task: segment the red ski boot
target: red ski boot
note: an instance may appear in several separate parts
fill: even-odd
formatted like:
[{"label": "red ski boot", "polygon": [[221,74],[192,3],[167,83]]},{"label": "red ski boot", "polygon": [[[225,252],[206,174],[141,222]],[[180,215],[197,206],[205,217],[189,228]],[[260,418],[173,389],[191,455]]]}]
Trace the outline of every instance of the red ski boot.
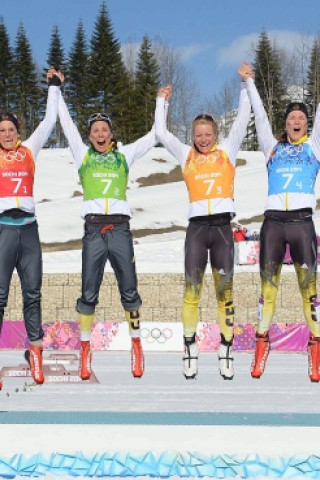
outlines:
[{"label": "red ski boot", "polygon": [[319,370],[320,366],[320,337],[315,337],[311,334],[309,339],[308,346],[308,372],[311,382],[319,382],[320,378],[320,374]]},{"label": "red ski boot", "polygon": [[90,347],[90,341],[81,341],[80,360],[79,369],[79,373],[82,380],[89,380],[91,376],[91,369],[92,353]]},{"label": "red ski boot", "polygon": [[132,375],[139,378],[143,376],[144,370],[144,357],[140,338],[132,338],[131,340],[132,344],[131,351],[131,365]]},{"label": "red ski boot", "polygon": [[34,380],[37,384],[43,384],[44,382],[43,365],[42,356],[43,348],[39,346],[32,345],[31,344],[29,348],[25,353],[25,357],[28,362],[30,366],[32,376]]},{"label": "red ski boot", "polygon": [[269,353],[270,349],[270,345],[268,331],[262,334],[256,333],[256,338],[255,353],[253,361],[251,367],[251,374],[252,378],[260,378],[264,372],[265,366]]}]

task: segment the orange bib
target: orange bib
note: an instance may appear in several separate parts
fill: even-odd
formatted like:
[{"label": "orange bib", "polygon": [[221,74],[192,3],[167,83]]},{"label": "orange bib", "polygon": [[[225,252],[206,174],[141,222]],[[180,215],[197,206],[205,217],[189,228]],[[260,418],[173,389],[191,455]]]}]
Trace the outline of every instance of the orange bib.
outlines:
[{"label": "orange bib", "polygon": [[29,149],[21,145],[15,150],[8,151],[0,148],[0,197],[32,196],[33,196],[33,190],[35,166],[32,155]]},{"label": "orange bib", "polygon": [[225,152],[217,149],[205,155],[200,153],[194,148],[192,148],[187,159],[184,169],[182,173],[188,189],[190,202],[219,198],[233,198],[234,183],[235,169]]}]

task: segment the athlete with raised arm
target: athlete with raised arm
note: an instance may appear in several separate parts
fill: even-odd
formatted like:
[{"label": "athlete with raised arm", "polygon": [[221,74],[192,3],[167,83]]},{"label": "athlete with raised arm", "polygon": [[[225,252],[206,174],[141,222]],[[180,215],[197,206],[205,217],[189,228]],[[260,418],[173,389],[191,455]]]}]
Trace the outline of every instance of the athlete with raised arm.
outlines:
[{"label": "athlete with raised arm", "polygon": [[287,243],[290,247],[290,252],[296,273],[300,292],[302,296],[304,316],[310,331],[308,347],[308,374],[312,382],[320,382],[320,314],[319,309],[320,301],[317,296],[316,283],[317,259],[317,240],[312,215],[316,205],[316,200],[314,187],[320,164],[320,109],[318,105],[311,136],[307,136],[308,120],[308,110],[306,104],[299,102],[293,102],[288,105],[284,113],[285,131],[279,140],[273,135],[269,121],[253,79],[253,69],[249,64],[245,73],[247,89],[253,108],[259,144],[265,156],[268,175],[268,195],[260,237],[260,262],[261,294],[259,300],[258,319],[255,352],[251,372],[252,378],[260,378],[264,371],[270,348],[270,344],[268,331],[274,315],[282,265]]},{"label": "athlete with raised arm", "polygon": [[[21,283],[23,302],[23,316],[27,334],[30,344],[26,357],[30,364],[32,375],[36,383],[40,384],[44,382],[44,378],[42,366],[42,340],[44,333],[42,328],[41,307],[42,259],[37,220],[35,214],[35,204],[33,192],[36,159],[41,149],[46,142],[56,122],[58,109],[59,86],[63,80],[63,75],[51,68],[46,76],[49,86],[46,112],[44,118],[30,137],[22,142],[20,138],[20,124],[18,118],[11,112],[0,113],[0,332],[3,322],[4,311],[7,304],[11,279],[14,269],[16,269]],[[0,389],[3,384],[0,378]]]},{"label": "athlete with raised arm", "polygon": [[[156,133],[159,140],[177,160],[180,164],[189,195],[189,223],[186,235],[185,248],[185,289],[182,308],[182,318],[184,329],[184,342],[183,373],[187,379],[194,379],[198,372],[198,347],[196,339],[196,332],[199,319],[199,307],[205,271],[209,257],[214,280],[218,310],[218,321],[221,332],[221,343],[218,354],[220,375],[225,379],[232,379],[234,375],[232,346],[233,340],[234,313],[233,296],[234,248],[232,229],[230,223],[235,214],[234,201],[233,202],[235,167],[237,153],[245,135],[251,109],[244,82],[241,87],[240,100],[238,112],[227,138],[219,142],[219,134],[218,125],[211,115],[201,114],[194,119],[192,126],[192,146],[184,144],[166,129],[166,104],[171,96],[171,86],[163,87],[158,93],[156,117]],[[245,66],[241,65],[238,72],[242,79]]]},{"label": "athlete with raised arm", "polygon": [[129,170],[135,160],[147,153],[156,143],[154,126],[151,131],[134,143],[126,145],[118,145],[110,117],[105,113],[93,113],[88,120],[89,146],[84,143],[70,115],[62,95],[60,95],[59,106],[59,114],[61,125],[66,136],[76,164],[83,189],[83,203],[81,216],[85,220],[82,257],[82,292],[75,308],[79,314],[81,340],[80,375],[84,381],[91,377],[91,363],[92,355],[90,343],[95,308],[98,303],[99,293],[107,260],[109,260],[116,276],[121,300],[129,326],[131,341],[131,369],[134,377],[141,377],[144,372],[144,357],[140,337],[140,316],[139,309],[142,303],[137,288],[137,280],[132,235],[130,229],[131,214],[126,194]]}]

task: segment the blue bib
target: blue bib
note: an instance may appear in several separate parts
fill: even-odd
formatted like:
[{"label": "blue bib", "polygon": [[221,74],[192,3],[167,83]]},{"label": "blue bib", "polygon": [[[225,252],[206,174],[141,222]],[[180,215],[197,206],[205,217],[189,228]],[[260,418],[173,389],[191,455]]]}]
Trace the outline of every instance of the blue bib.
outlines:
[{"label": "blue bib", "polygon": [[314,194],[314,188],[317,175],[320,167],[311,147],[308,143],[293,144],[287,143],[278,143],[272,152],[267,165],[268,173],[268,195],[287,193],[297,193]]}]

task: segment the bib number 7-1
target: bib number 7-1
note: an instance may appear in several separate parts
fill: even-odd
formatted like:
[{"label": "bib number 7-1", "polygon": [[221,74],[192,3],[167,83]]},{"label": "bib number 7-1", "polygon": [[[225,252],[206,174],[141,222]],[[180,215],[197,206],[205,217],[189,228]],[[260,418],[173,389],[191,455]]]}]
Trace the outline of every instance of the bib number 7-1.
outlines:
[{"label": "bib number 7-1", "polygon": [[[18,194],[20,188],[22,184],[22,178],[11,178],[12,183],[13,182],[16,182],[16,185],[13,190],[13,194]],[[23,192],[26,193],[27,193],[26,186],[23,186]]]}]

